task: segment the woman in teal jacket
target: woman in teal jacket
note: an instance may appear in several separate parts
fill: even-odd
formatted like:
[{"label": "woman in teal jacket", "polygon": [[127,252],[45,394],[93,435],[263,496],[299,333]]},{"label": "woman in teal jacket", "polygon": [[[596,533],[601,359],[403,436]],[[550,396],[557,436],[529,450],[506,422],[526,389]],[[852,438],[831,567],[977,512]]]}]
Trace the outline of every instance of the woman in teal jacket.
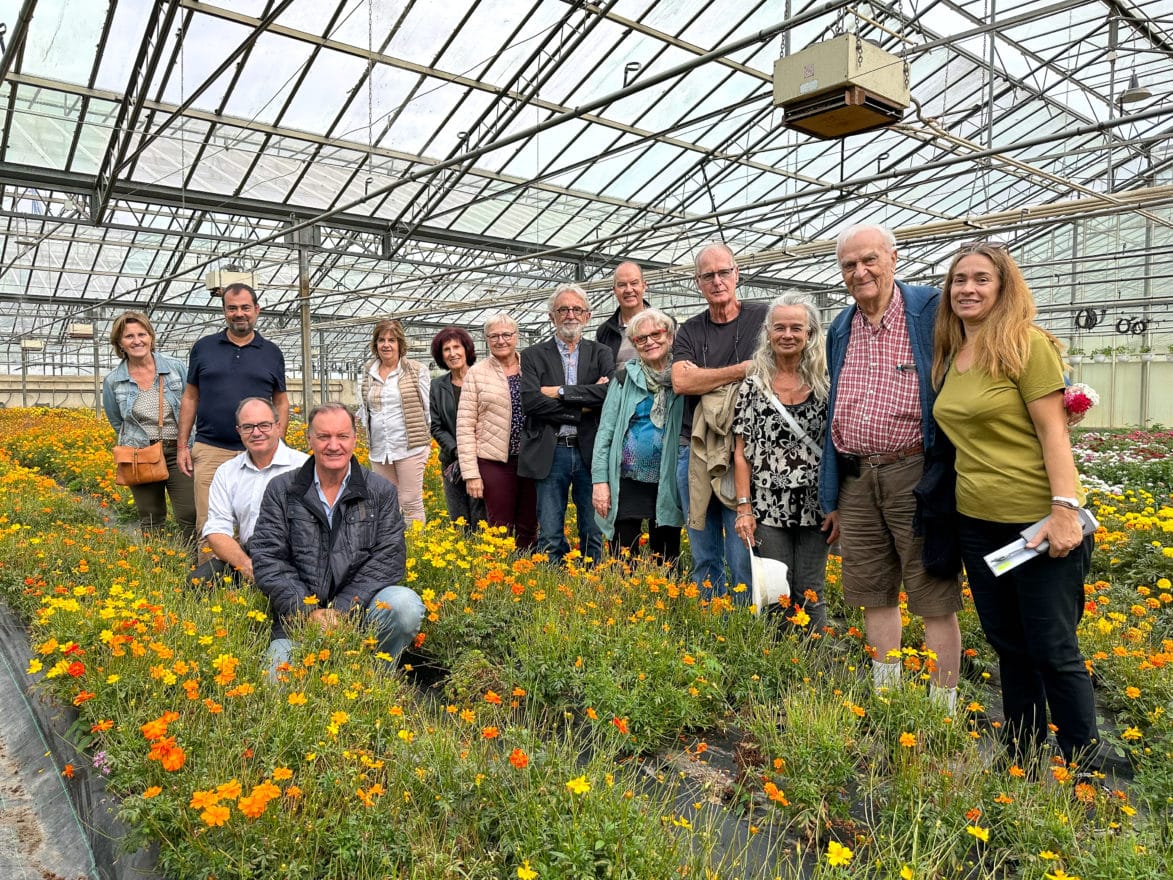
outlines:
[{"label": "woman in teal jacket", "polygon": [[675,478],[678,437],[683,413],[683,399],[673,392],[670,375],[675,322],[660,310],[646,308],[629,322],[626,332],[640,357],[627,361],[610,386],[601,415],[592,461],[593,504],[600,529],[609,541],[613,556],[625,549],[638,554],[644,518],[648,520],[649,550],[671,564],[679,555],[681,530],[684,520]]}]

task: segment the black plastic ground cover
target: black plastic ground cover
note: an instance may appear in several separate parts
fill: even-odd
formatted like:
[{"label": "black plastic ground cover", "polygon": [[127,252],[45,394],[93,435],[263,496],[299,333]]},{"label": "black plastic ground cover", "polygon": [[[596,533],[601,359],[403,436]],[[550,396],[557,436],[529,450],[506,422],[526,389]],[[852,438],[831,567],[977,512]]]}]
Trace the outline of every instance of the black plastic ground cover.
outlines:
[{"label": "black plastic ground cover", "polygon": [[[93,768],[91,759],[74,748],[67,734],[77,715],[72,708],[59,706],[35,687],[36,678],[26,675],[29,653],[27,629],[0,601],[0,880],[158,880],[153,851],[145,850],[129,855],[120,851],[126,829],[115,817],[117,800],[105,790],[103,777]],[[67,766],[72,767],[71,776],[63,773]]]}]

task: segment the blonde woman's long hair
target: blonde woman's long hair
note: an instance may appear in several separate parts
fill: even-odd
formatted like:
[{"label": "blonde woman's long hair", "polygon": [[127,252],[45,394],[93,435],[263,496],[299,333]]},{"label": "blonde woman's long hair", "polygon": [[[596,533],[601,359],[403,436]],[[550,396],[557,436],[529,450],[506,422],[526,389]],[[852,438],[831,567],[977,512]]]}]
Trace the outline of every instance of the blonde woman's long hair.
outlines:
[{"label": "blonde woman's long hair", "polygon": [[807,341],[799,362],[798,373],[803,382],[811,387],[817,400],[827,400],[829,393],[829,381],[826,360],[824,333],[816,305],[808,295],[794,291],[788,291],[776,298],[770,305],[763,323],[759,341],[750,362],[747,378],[758,376],[768,389],[772,384],[777,368],[769,337],[774,311],[779,308],[796,306],[804,309],[807,325]]},{"label": "blonde woman's long hair", "polygon": [[1044,333],[1061,353],[1064,345],[1055,337],[1035,324],[1037,309],[1026,281],[1015,261],[1003,247],[981,243],[963,248],[953,259],[946,274],[934,328],[934,352],[932,368],[932,381],[935,388],[941,388],[951,362],[966,342],[964,325],[953,309],[951,295],[955,269],[962,258],[973,255],[984,256],[993,263],[998,282],[998,296],[991,310],[976,332],[973,340],[974,366],[996,379],[1008,378],[1015,380],[1021,375],[1030,353],[1030,332],[1033,327]]}]

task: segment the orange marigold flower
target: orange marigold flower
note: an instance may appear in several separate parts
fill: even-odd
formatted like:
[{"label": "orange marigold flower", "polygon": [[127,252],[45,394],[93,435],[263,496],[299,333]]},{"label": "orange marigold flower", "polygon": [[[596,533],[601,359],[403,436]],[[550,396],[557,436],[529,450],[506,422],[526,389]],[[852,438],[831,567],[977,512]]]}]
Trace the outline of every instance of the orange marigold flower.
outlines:
[{"label": "orange marigold flower", "polygon": [[487,726],[482,729],[482,737],[485,739],[493,739],[499,737],[499,729],[495,726]]},{"label": "orange marigold flower", "polygon": [[528,766],[529,758],[527,754],[520,748],[514,748],[509,757],[509,762],[517,769],[524,769]]},{"label": "orange marigold flower", "polygon": [[161,794],[162,788],[158,785],[149,787],[140,795],[144,799],[151,799]]},{"label": "orange marigold flower", "polygon": [[152,741],[161,739],[166,736],[169,724],[179,719],[179,713],[172,711],[168,711],[158,718],[148,722],[141,727],[141,731],[146,739]]},{"label": "orange marigold flower", "polygon": [[200,817],[203,822],[210,827],[220,826],[226,823],[230,816],[230,811],[228,807],[218,804],[209,807],[202,812]]},{"label": "orange marigold flower", "polygon": [[218,797],[226,799],[234,799],[240,796],[242,789],[240,782],[234,778],[226,783],[219,785],[216,790]]},{"label": "orange marigold flower", "polygon": [[485,694],[484,699],[485,702],[495,705],[500,705],[502,702],[502,698],[494,691],[490,690]]},{"label": "orange marigold flower", "polygon": [[189,807],[198,810],[203,810],[218,803],[221,798],[215,790],[195,790],[189,801]]},{"label": "orange marigold flower", "polygon": [[620,718],[616,717],[611,720],[611,724],[623,735],[628,735],[629,733],[628,723],[626,718]]},{"label": "orange marigold flower", "polygon": [[274,769],[273,774],[273,779],[277,781],[283,781],[292,778],[293,772],[290,768],[284,767],[279,767]]},{"label": "orange marigold flower", "polygon": [[270,781],[266,780],[254,787],[253,794],[264,797],[269,800],[279,797],[281,793],[280,789]]},{"label": "orange marigold flower", "polygon": [[169,772],[175,772],[182,768],[186,761],[186,753],[181,747],[175,746],[167,751],[161,761],[163,768]]},{"label": "orange marigold flower", "polygon": [[64,767],[62,771],[62,775],[67,778],[73,778],[75,774],[75,769],[73,765],[68,762]]},{"label": "orange marigold flower", "polygon": [[772,782],[766,782],[764,786],[764,791],[769,799],[783,806],[788,806],[789,803],[785,796],[784,792],[780,789]]},{"label": "orange marigold flower", "polygon": [[248,795],[237,800],[237,806],[241,813],[250,819],[255,819],[260,817],[264,812],[267,806],[268,801],[255,795]]},{"label": "orange marigold flower", "polygon": [[91,726],[91,732],[95,733],[108,731],[114,726],[114,722],[109,719],[101,719]]},{"label": "orange marigold flower", "polygon": [[911,748],[915,746],[917,741],[915,734],[908,732],[901,732],[899,739],[899,744],[905,748]]}]

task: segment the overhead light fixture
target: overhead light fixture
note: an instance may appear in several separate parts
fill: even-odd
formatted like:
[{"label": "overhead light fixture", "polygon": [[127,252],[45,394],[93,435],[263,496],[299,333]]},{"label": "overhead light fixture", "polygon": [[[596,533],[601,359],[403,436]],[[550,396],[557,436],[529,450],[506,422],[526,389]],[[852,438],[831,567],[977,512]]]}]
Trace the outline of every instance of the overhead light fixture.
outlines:
[{"label": "overhead light fixture", "polygon": [[1152,97],[1152,92],[1147,88],[1140,85],[1138,77],[1134,70],[1130,77],[1128,87],[1119,95],[1118,102],[1122,105],[1128,103],[1134,103],[1146,100]]}]

